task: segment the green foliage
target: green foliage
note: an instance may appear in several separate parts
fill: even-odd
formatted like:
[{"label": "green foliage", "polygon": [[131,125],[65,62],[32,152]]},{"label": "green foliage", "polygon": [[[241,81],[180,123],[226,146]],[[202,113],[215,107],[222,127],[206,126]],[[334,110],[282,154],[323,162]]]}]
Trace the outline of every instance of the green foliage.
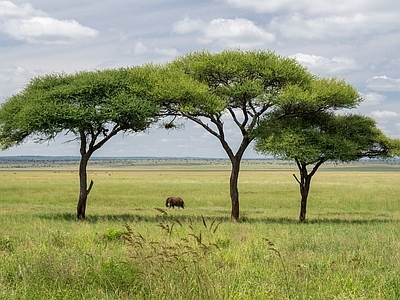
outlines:
[{"label": "green foliage", "polygon": [[255,146],[255,150],[259,152],[290,160],[297,159],[302,163],[307,165],[322,161],[338,161],[347,162],[357,160],[363,157],[388,157],[393,156],[393,148],[396,141],[387,137],[376,127],[376,123],[372,118],[358,115],[335,115],[331,113],[319,113],[317,114],[309,114],[299,117],[294,117],[284,118],[277,120],[263,120],[258,130]]},{"label": "green foliage", "polygon": [[301,85],[288,85],[283,88],[279,96],[280,109],[277,114],[281,114],[289,116],[296,116],[319,112],[331,112],[335,110],[347,108],[347,109],[356,107],[362,100],[362,98],[356,89],[342,79],[332,78],[318,78],[316,77],[307,84]]},{"label": "green foliage", "polygon": [[133,67],[130,71],[127,78],[130,93],[134,95],[139,95],[146,99],[150,99],[161,106],[164,111],[164,115],[176,115],[176,106],[178,105],[183,111],[200,111],[210,113],[221,111],[225,108],[225,103],[215,95],[209,91],[209,87],[184,74],[181,70],[172,67],[168,65],[157,65],[149,64],[141,67]]},{"label": "green foliage", "polygon": [[129,92],[126,81],[127,75],[131,71],[127,69],[118,69],[88,72],[90,71],[79,72],[75,74],[52,74],[34,78],[22,91],[7,99],[0,108],[0,139],[3,149],[22,143],[28,136],[37,136],[36,141],[40,142],[54,139],[60,132],[71,132],[78,136],[83,132],[97,136],[107,135],[111,125],[116,131],[124,130],[139,131],[145,130],[158,114],[158,105]]},{"label": "green foliage", "polygon": [[363,100],[355,88],[348,84],[344,80],[320,78],[314,78],[309,85],[299,86],[288,86],[284,88],[279,96],[282,106],[276,111],[262,120],[257,130],[253,132],[256,140],[255,147],[256,151],[289,160],[296,159],[305,165],[328,161],[349,161],[356,160],[362,157],[382,157],[393,156],[396,142],[388,138],[376,127],[376,123],[372,118],[356,115],[336,115],[335,110],[353,108]]},{"label": "green foliage", "polygon": [[[294,84],[301,86],[309,82],[312,77],[305,68],[292,59],[279,56],[272,52],[260,51],[251,51],[227,50],[220,53],[211,53],[207,51],[189,53],[177,59],[173,62],[173,66],[182,70],[197,81],[210,87],[210,92],[216,95],[226,103],[224,108],[231,109],[238,108],[251,111],[261,106],[266,105],[270,106],[276,99],[278,92],[287,85]],[[201,113],[201,108],[198,112],[187,111],[193,114],[212,116],[209,111]],[[222,111],[216,111],[217,116]]]}]

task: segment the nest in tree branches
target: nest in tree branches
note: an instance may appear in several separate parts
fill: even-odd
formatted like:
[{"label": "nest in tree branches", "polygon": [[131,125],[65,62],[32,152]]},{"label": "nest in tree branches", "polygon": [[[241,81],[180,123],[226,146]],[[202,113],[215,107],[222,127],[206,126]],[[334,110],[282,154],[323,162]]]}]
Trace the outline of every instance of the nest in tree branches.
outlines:
[{"label": "nest in tree branches", "polygon": [[161,127],[162,127],[167,130],[172,130],[177,129],[175,130],[184,129],[184,124],[182,123],[178,123],[174,122],[174,120],[167,122],[163,122],[161,123]]},{"label": "nest in tree branches", "polygon": [[164,126],[164,128],[168,130],[169,129],[174,129],[178,126],[176,124],[169,122],[170,123],[165,123]]}]

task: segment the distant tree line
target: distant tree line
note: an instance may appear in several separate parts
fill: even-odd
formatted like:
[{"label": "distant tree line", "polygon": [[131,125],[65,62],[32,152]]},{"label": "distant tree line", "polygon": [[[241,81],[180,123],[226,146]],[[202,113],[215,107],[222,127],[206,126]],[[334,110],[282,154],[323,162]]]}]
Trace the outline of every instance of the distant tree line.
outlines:
[{"label": "distant tree line", "polygon": [[[228,50],[217,54],[204,51],[186,54],[166,64],[150,64],[125,68],[78,72],[74,74],[50,74],[33,78],[21,91],[5,100],[0,106],[0,143],[3,150],[20,144],[30,138],[39,143],[51,141],[62,133],[71,133],[79,144],[80,154],[79,178],[80,185],[77,212],[77,219],[85,219],[87,198],[93,186],[93,181],[88,182],[87,165],[92,155],[114,136],[120,132],[139,132],[147,130],[153,123],[162,122],[166,130],[178,127],[177,119],[181,118],[193,121],[219,140],[231,163],[230,190],[232,220],[239,221],[239,201],[238,180],[242,158],[249,145],[255,140],[255,149],[260,153],[269,154],[296,162],[300,175],[295,177],[300,186],[301,200],[300,222],[306,219],[306,203],[312,177],[322,163],[329,161],[351,161],[366,157],[390,157],[399,154],[399,141],[386,136],[378,129],[374,120],[365,116],[343,113],[343,109],[355,108],[362,100],[356,89],[343,80],[335,78],[321,78],[313,75],[295,60],[280,56],[270,51],[250,51]],[[231,145],[231,133],[225,125],[229,122],[233,123],[240,137],[238,148]],[[312,166],[311,172],[306,168]]]}]

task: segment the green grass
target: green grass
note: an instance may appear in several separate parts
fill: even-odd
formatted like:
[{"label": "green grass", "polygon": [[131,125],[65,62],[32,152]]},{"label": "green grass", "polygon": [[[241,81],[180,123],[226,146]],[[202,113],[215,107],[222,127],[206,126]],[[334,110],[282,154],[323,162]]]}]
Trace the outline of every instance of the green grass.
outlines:
[{"label": "green grass", "polygon": [[[177,168],[140,166],[140,171],[132,168],[111,169],[91,169],[89,176],[95,183],[88,200],[87,221],[75,221],[75,209],[78,196],[78,173],[70,169],[0,170],[0,299],[400,299],[400,174],[396,168],[366,170],[361,167],[327,167],[316,174],[311,187],[306,224],[298,224],[299,205],[299,191],[292,174],[296,170],[289,166],[267,170],[257,167],[245,166],[240,176],[239,186],[242,222],[236,223],[230,222],[229,169],[223,167],[181,166]],[[185,201],[185,209],[165,209],[165,199],[172,195],[181,196]]]}]

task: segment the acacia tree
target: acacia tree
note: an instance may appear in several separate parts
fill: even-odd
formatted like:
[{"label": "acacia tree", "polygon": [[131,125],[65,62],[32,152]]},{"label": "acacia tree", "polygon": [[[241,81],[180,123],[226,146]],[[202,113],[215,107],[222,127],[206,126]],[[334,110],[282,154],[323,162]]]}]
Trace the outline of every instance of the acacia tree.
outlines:
[{"label": "acacia tree", "polygon": [[126,83],[127,76],[134,76],[131,69],[118,69],[88,72],[80,72],[72,75],[62,74],[53,74],[35,78],[20,92],[7,99],[0,107],[0,142],[3,150],[22,143],[31,136],[37,142],[44,142],[52,140],[62,133],[71,133],[80,144],[80,153],[81,157],[79,166],[80,190],[77,208],[77,219],[84,219],[85,215],[87,198],[94,182],[91,181],[88,188],[87,167],[91,155],[119,132],[138,132],[147,129],[157,118],[159,111],[159,106],[154,103],[132,93]]},{"label": "acacia tree", "polygon": [[[219,103],[215,107],[203,104],[210,102],[194,101],[189,97],[179,99],[171,97],[163,103],[171,115],[179,115],[196,123],[218,139],[230,160],[231,164],[230,189],[230,196],[232,205],[231,218],[236,222],[239,218],[239,202],[238,181],[241,161],[244,154],[254,137],[250,134],[257,126],[260,118],[280,106],[279,98],[280,90],[289,85],[303,86],[309,83],[312,77],[308,71],[294,60],[279,56],[272,52],[260,51],[251,51],[245,52],[238,50],[229,50],[214,54],[205,51],[190,53],[177,59],[171,63],[171,67],[183,71],[186,76],[208,87],[209,95],[217,98],[213,103]],[[227,119],[232,120],[235,128],[241,139],[232,142],[226,123]],[[234,145],[239,141],[239,145],[235,150]]]},{"label": "acacia tree", "polygon": [[354,161],[364,157],[374,158],[392,156],[399,147],[399,141],[388,138],[377,128],[374,119],[358,115],[336,115],[332,112],[317,112],[289,118],[286,117],[262,120],[258,130],[255,145],[256,152],[270,154],[283,159],[295,161],[299,171],[300,179],[293,174],[300,188],[301,200],[299,222],[305,222],[306,216],[307,202],[312,178],[323,163],[327,161],[338,161],[345,162]]}]

